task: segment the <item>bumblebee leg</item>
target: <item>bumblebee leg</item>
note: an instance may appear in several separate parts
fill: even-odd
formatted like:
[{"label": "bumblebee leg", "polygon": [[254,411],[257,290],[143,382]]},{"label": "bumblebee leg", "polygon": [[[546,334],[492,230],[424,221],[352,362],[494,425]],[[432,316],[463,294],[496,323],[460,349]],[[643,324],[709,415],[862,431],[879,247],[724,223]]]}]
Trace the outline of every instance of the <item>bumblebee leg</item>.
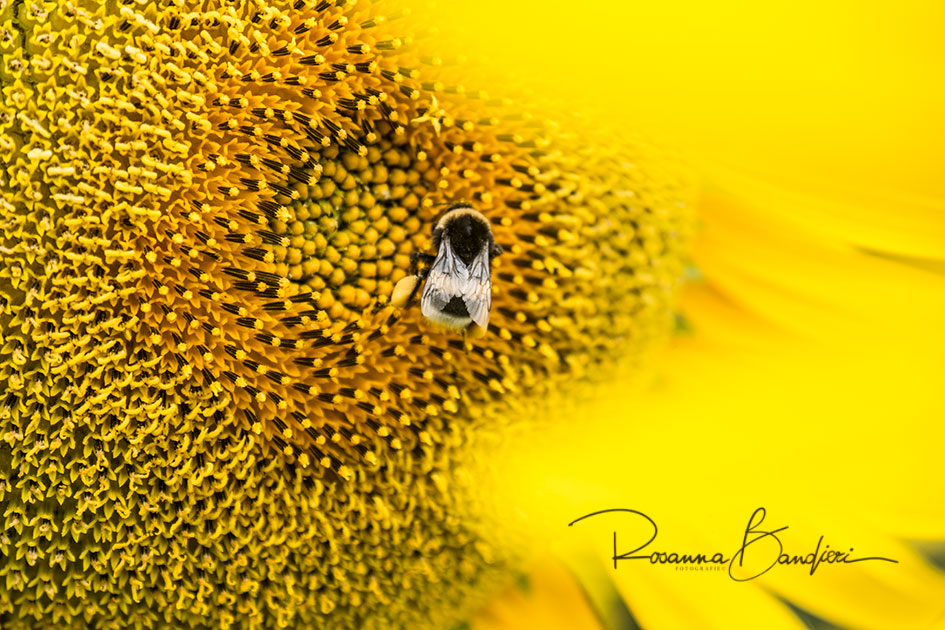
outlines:
[{"label": "bumblebee leg", "polygon": [[[426,269],[420,272],[427,271],[436,259],[436,256],[419,252],[413,252],[410,256],[411,273],[418,274],[418,266],[421,261],[426,267]],[[423,275],[423,279],[427,276]]]},{"label": "bumblebee leg", "polygon": [[429,274],[429,266],[419,271],[417,275],[416,274],[417,281],[410,294],[407,299],[407,304],[411,303],[415,300],[418,293],[420,289],[422,282],[426,279]]},{"label": "bumblebee leg", "polygon": [[407,275],[396,284],[390,298],[389,304],[397,308],[403,308],[414,299],[421,283],[421,278],[417,275]]},{"label": "bumblebee leg", "polygon": [[[411,266],[410,269],[410,274],[403,278],[396,284],[390,299],[390,304],[398,308],[402,308],[412,303],[420,289],[421,284],[429,274],[430,266],[435,259],[432,255],[415,252],[410,257]],[[425,267],[418,270],[419,262],[424,262]]]},{"label": "bumblebee leg", "polygon": [[490,259],[498,256],[504,252],[504,248],[498,243],[493,243],[492,247],[490,251]]}]

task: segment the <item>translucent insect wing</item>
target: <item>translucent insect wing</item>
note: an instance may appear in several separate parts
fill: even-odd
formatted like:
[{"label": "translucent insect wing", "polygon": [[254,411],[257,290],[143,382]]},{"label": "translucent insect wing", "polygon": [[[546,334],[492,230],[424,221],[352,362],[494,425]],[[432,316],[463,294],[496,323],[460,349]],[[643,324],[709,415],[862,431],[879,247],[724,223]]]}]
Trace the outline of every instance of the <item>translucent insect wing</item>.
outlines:
[{"label": "translucent insect wing", "polygon": [[464,263],[454,254],[448,240],[444,239],[441,244],[434,262],[426,279],[421,298],[421,312],[426,317],[437,320],[440,312],[453,297],[461,295],[462,291],[461,287],[466,283],[468,276],[468,270]]},{"label": "translucent insect wing", "polygon": [[448,240],[444,239],[428,275],[421,298],[421,311],[426,318],[436,321],[442,321],[441,310],[455,297],[461,297],[473,322],[484,328],[487,326],[491,307],[491,285],[488,248],[483,248],[468,267],[453,251]]},{"label": "translucent insect wing", "polygon": [[472,262],[468,269],[468,276],[463,288],[462,295],[467,309],[473,321],[482,328],[487,328],[491,307],[491,285],[489,247],[484,247]]}]

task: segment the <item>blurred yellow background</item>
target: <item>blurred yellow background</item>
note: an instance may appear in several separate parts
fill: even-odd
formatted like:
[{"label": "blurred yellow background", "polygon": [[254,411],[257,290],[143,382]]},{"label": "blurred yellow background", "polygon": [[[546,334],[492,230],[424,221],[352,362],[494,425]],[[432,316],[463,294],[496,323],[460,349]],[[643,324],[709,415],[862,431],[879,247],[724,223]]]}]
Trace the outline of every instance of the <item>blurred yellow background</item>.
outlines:
[{"label": "blurred yellow background", "polygon": [[920,194],[945,194],[940,148],[945,140],[945,85],[942,80],[945,56],[941,27],[945,22],[945,3],[929,0],[890,3],[804,0],[788,3],[675,0],[586,0],[582,2],[522,0],[479,0],[475,2],[440,2],[430,8],[445,35],[471,58],[483,59],[567,105],[592,103],[606,117],[699,156],[722,161],[783,180],[798,179],[851,189],[880,187]]}]

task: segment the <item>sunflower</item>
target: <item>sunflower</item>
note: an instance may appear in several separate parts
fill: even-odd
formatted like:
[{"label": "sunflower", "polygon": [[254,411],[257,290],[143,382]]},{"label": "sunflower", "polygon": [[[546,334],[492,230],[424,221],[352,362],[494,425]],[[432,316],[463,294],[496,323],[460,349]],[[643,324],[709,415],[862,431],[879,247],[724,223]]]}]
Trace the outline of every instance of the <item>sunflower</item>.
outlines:
[{"label": "sunflower", "polygon": [[[613,30],[637,15],[610,20],[614,7],[423,7],[396,1],[301,0],[239,3],[7,3],[0,14],[2,193],[0,480],[0,621],[4,627],[428,627],[640,624],[647,628],[796,625],[800,619],[879,628],[919,626],[937,615],[943,579],[899,539],[941,538],[942,514],[891,489],[905,483],[931,497],[938,491],[934,452],[930,350],[941,347],[934,326],[941,309],[934,219],[921,203],[902,210],[890,240],[887,214],[805,199],[801,206],[782,189],[702,160],[710,186],[699,200],[701,234],[690,257],[694,193],[690,169],[625,130],[631,108],[652,106],[659,86],[618,79],[601,59],[629,59]],[[684,582],[641,567],[607,572],[599,530],[568,541],[560,530],[577,515],[629,497],[659,510],[680,544],[723,544],[745,501],[761,495],[790,520],[799,538],[823,532],[900,560],[893,572],[839,571],[816,583],[782,573],[741,590],[725,582]],[[444,208],[459,200],[481,209],[505,251],[493,269],[494,308],[487,337],[473,340],[432,327],[412,308],[388,303]],[[850,446],[818,468],[795,460],[815,430]],[[481,55],[491,50],[537,72],[521,82]],[[857,472],[841,501],[820,480],[843,469]],[[759,409],[791,431],[755,429]],[[863,467],[882,434],[883,465]],[[746,459],[718,457],[717,436]],[[652,62],[636,79],[672,74]],[[695,15],[672,15],[690,38]],[[744,476],[767,461],[778,474]],[[892,433],[879,421],[902,413]],[[863,391],[897,394],[867,401]],[[557,45],[542,49],[528,32]],[[910,368],[890,375],[891,360]]]},{"label": "sunflower", "polygon": [[[397,2],[303,1],[183,4],[14,3],[4,6],[0,142],[4,150],[0,295],[4,354],[0,498],[5,527],[0,542],[0,610],[5,627],[414,627],[443,627],[465,619],[522,562],[512,534],[494,526],[490,497],[471,471],[510,425],[546,414],[558,400],[601,378],[623,357],[641,358],[667,331],[690,232],[687,182],[641,144],[609,140],[564,111],[555,119],[523,95],[489,96],[462,59],[434,55],[432,29]],[[389,298],[428,243],[442,204],[475,203],[505,252],[494,268],[491,334],[476,340],[428,325],[415,308],[397,308]]]}]

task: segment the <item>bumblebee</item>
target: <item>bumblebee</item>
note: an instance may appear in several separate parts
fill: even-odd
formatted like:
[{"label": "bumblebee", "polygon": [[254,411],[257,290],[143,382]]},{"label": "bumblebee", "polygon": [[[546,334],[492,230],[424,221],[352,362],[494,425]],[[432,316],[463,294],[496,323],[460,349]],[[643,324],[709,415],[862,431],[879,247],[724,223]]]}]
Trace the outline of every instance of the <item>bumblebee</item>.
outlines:
[{"label": "bumblebee", "polygon": [[491,307],[491,261],[504,250],[495,241],[487,218],[467,203],[457,203],[452,205],[434,226],[432,237],[435,254],[414,253],[411,257],[412,266],[415,270],[420,262],[424,263],[424,268],[400,281],[395,288],[390,302],[396,306],[403,306],[412,300],[424,282],[420,300],[422,315],[431,322],[450,329],[468,331],[475,336],[483,335],[487,329]]}]

